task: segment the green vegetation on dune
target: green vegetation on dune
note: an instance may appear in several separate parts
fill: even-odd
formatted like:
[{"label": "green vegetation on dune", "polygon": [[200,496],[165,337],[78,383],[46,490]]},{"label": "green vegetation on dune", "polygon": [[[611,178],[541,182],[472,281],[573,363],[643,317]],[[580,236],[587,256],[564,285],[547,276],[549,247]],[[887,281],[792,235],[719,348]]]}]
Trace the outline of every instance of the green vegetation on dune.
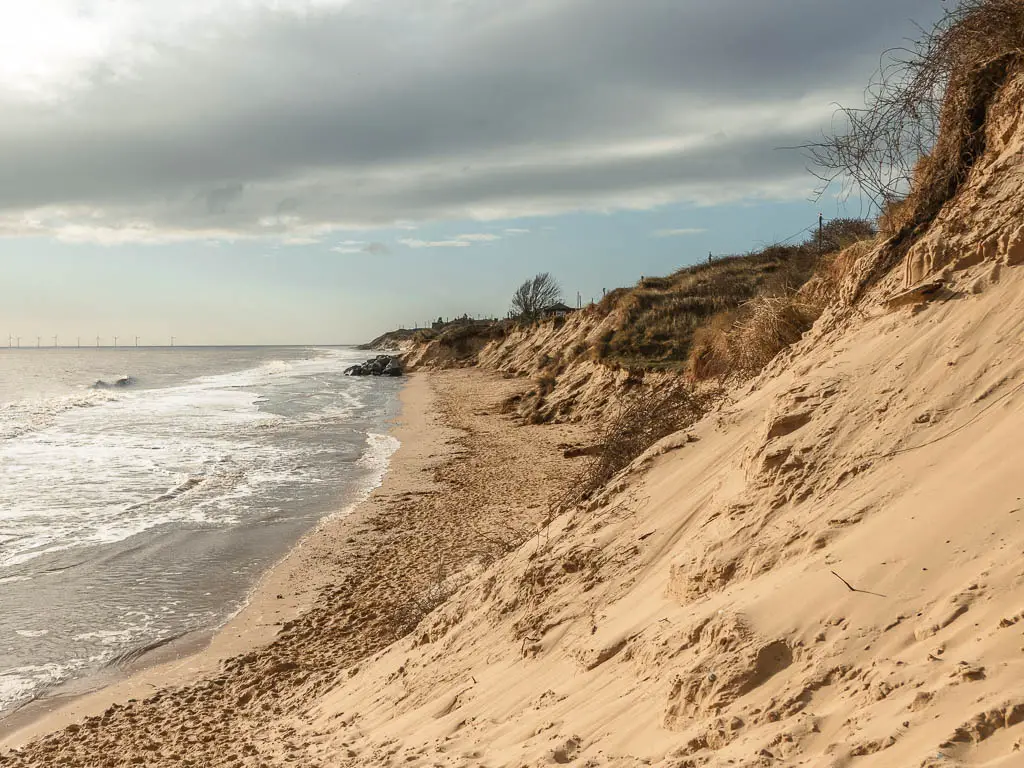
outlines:
[{"label": "green vegetation on dune", "polygon": [[[737,365],[747,370],[758,365],[778,339],[791,344],[818,315],[799,291],[813,277],[827,272],[837,253],[857,242],[871,238],[876,234],[871,222],[853,219],[837,219],[825,224],[821,232],[800,244],[774,244],[748,254],[726,257],[680,269],[665,277],[645,277],[637,286],[612,290],[598,303],[580,311],[584,318],[598,319],[606,330],[597,338],[578,338],[572,346],[572,359],[585,355],[605,365],[636,371],[685,370],[701,379],[707,374],[728,372]],[[434,328],[393,332],[373,341],[372,347],[399,346],[402,341],[433,353],[419,357],[436,365],[472,363],[485,344],[505,337],[514,330],[566,324],[565,312],[539,320],[537,311],[505,320],[473,320],[467,316],[447,323],[436,323]],[[740,347],[758,348],[754,355],[734,344],[729,356],[716,352],[713,366],[707,364],[709,346],[723,347],[722,337],[736,337],[737,328],[746,334]],[[771,338],[751,340],[750,325],[762,326],[765,318],[771,321]]]},{"label": "green vegetation on dune", "polygon": [[646,278],[636,287],[618,289],[608,294],[597,307],[597,312],[621,314],[614,329],[606,333],[593,347],[593,356],[602,362],[632,369],[654,370],[683,368],[689,358],[696,334],[711,322],[724,323],[748,302],[760,296],[785,296],[795,292],[811,278],[829,256],[857,241],[875,235],[868,221],[837,219],[825,225],[822,234],[797,245],[772,245],[745,255],[728,257],[681,269],[666,277]]}]

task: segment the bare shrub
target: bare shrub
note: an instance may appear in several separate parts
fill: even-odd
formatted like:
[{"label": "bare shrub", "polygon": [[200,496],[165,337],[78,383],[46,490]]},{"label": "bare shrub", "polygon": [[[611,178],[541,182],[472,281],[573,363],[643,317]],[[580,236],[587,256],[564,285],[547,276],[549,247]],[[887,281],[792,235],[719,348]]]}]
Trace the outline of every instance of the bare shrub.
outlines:
[{"label": "bare shrub", "polygon": [[1024,58],[1024,4],[1019,0],[963,0],[910,47],[889,52],[867,91],[865,108],[841,108],[835,117],[840,129],[806,148],[822,182],[821,192],[837,180],[848,192],[863,196],[882,217],[881,227],[891,240],[888,247],[879,251],[877,265],[867,273],[853,300],[894,266],[925,225],[931,221],[945,203],[953,197],[985,150],[985,124],[989,107],[1004,82]]},{"label": "bare shrub", "polygon": [[715,396],[709,392],[698,394],[680,382],[662,389],[641,388],[621,404],[619,412],[608,424],[599,442],[600,449],[583,467],[570,485],[568,491],[553,504],[552,513],[561,512],[587,499],[604,486],[617,474],[656,442],[692,425],[708,411]]},{"label": "bare shrub", "polygon": [[425,617],[446,602],[455,592],[456,588],[448,573],[445,563],[439,559],[426,583],[417,591],[407,595],[394,609],[394,638],[401,638],[412,632]]},{"label": "bare shrub", "polygon": [[836,218],[825,223],[819,239],[816,235],[816,241],[819,246],[819,253],[830,253],[839,252],[857,243],[874,239],[878,232],[876,225],[869,220],[857,218]]},{"label": "bare shrub", "polygon": [[507,519],[493,522],[486,527],[475,523],[470,523],[468,528],[471,545],[471,552],[485,568],[508,553],[517,549],[528,540],[537,534],[540,527],[538,522],[519,521]]}]

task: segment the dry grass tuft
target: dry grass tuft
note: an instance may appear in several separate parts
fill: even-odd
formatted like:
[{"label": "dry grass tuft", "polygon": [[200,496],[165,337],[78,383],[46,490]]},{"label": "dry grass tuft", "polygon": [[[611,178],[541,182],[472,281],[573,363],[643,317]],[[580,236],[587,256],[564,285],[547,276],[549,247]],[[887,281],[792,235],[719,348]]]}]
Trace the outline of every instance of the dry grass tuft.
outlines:
[{"label": "dry grass tuft", "polygon": [[688,362],[687,371],[690,378],[700,380],[717,378],[748,377],[757,374],[781,351],[799,340],[821,314],[825,305],[800,292],[779,296],[761,296],[751,300],[732,316],[724,316],[705,328]]},{"label": "dry grass tuft", "polygon": [[845,287],[850,281],[856,270],[857,264],[879,246],[877,240],[871,239],[858,242],[825,259],[820,263],[815,275],[800,288],[800,292],[809,303],[819,305],[823,308],[839,300]]},{"label": "dry grass tuft", "polygon": [[723,313],[714,317],[695,334],[693,347],[687,365],[687,376],[696,380],[751,376],[759,372],[780,352],[800,339],[811,327],[829,304],[836,301],[858,262],[876,247],[875,240],[862,240],[835,254],[830,254],[821,260],[814,275],[796,290],[789,289],[776,293],[765,293],[747,302],[737,310]]},{"label": "dry grass tuft", "polygon": [[742,319],[735,324],[729,335],[728,346],[736,372],[752,374],[760,371],[781,351],[799,340],[821,314],[824,305],[808,300],[798,293],[785,296],[755,298],[743,308]]},{"label": "dry grass tuft", "polygon": [[733,372],[733,366],[729,335],[738,318],[738,313],[733,310],[716,315],[695,332],[686,371],[688,378],[696,380],[704,380],[714,378],[726,378]]},{"label": "dry grass tuft", "polygon": [[617,313],[617,325],[595,342],[591,350],[592,359],[631,370],[681,369],[686,366],[695,345],[705,349],[710,340],[706,328],[712,319],[733,311],[753,298],[764,295],[787,295],[799,289],[820,267],[829,255],[865,238],[873,238],[876,231],[870,222],[854,219],[837,219],[826,224],[819,239],[818,232],[800,244],[775,244],[745,255],[723,258],[681,269],[667,277],[645,278],[634,288],[614,291],[606,296],[596,310],[608,314]]},{"label": "dry grass tuft", "polygon": [[437,338],[438,334],[436,331],[429,329],[422,329],[414,331],[412,339],[415,344],[425,344]]},{"label": "dry grass tuft", "polygon": [[888,200],[883,206],[878,217],[878,226],[880,235],[884,238],[888,239],[893,237],[910,225],[914,217],[914,208],[906,198]]}]

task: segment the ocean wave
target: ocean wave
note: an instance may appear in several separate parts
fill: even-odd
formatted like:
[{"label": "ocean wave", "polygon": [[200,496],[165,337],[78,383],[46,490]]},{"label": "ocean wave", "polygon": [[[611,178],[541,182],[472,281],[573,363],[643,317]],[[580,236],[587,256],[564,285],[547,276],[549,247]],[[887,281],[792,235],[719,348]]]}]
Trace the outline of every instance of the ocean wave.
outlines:
[{"label": "ocean wave", "polygon": [[91,659],[73,659],[63,663],[53,663],[0,669],[0,713],[10,710],[15,705],[23,704],[42,695],[48,690],[69,679],[90,663]]},{"label": "ocean wave", "polygon": [[194,476],[186,479],[186,480],[167,491],[147,501],[132,504],[127,507],[125,511],[135,511],[150,505],[175,500],[202,483],[206,477],[202,476]]},{"label": "ocean wave", "polygon": [[128,629],[121,630],[104,630],[81,633],[74,636],[73,639],[80,642],[97,642],[102,645],[109,645],[120,646],[131,641],[138,634],[138,630]]},{"label": "ocean wave", "polygon": [[10,584],[28,581],[32,580],[32,576],[18,575],[11,575],[13,576],[0,577],[0,585],[6,584]]},{"label": "ocean wave", "polygon": [[367,446],[362,456],[357,463],[365,467],[373,469],[385,469],[392,455],[397,451],[401,444],[399,440],[391,435],[374,433],[367,433]]},{"label": "ocean wave", "polygon": [[53,425],[62,414],[78,409],[94,407],[117,400],[117,395],[103,391],[90,391],[71,395],[60,396],[46,400],[23,400],[0,404],[0,440],[8,440],[48,428]]}]

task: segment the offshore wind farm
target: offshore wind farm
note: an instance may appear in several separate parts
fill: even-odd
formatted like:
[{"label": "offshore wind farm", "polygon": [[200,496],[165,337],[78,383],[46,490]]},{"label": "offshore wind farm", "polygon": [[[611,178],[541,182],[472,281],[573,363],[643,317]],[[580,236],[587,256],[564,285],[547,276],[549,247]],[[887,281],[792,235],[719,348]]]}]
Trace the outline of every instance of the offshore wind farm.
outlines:
[{"label": "offshore wind farm", "polygon": [[[42,344],[43,336],[34,336],[36,344],[28,346],[22,346],[22,336],[8,333],[7,349],[68,349],[99,348],[126,348],[126,345],[118,343],[122,336],[116,335],[108,337],[96,336],[92,338],[87,338],[84,344],[82,336],[76,336],[74,343],[62,343],[58,334],[47,337],[53,343],[45,345]],[[168,336],[166,343],[143,344],[141,336],[134,336],[132,344],[127,346],[133,348],[174,348],[177,344],[177,336]]]}]

